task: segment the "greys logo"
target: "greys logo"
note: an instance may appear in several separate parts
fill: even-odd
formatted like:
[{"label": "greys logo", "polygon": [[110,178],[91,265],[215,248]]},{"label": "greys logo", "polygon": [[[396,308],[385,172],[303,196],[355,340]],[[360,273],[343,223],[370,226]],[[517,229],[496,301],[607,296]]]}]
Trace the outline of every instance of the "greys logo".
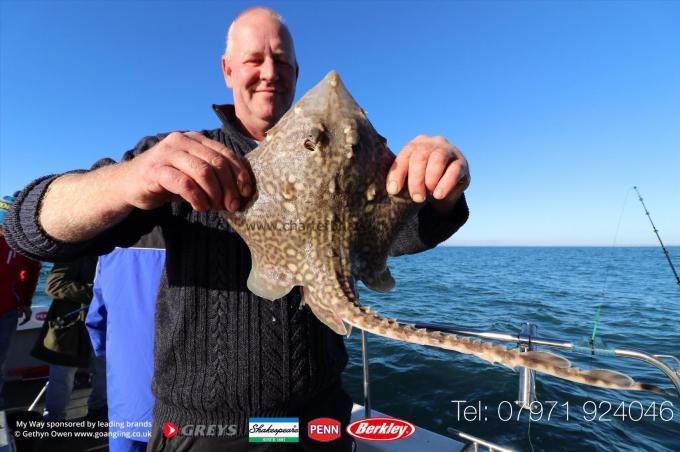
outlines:
[{"label": "greys logo", "polygon": [[224,437],[235,436],[237,432],[237,425],[207,424],[188,424],[181,427],[177,427],[173,424],[167,422],[166,425],[171,425],[176,428],[173,432],[171,428],[169,428],[167,434],[164,430],[164,435],[169,438],[178,434],[181,436],[190,437]]}]

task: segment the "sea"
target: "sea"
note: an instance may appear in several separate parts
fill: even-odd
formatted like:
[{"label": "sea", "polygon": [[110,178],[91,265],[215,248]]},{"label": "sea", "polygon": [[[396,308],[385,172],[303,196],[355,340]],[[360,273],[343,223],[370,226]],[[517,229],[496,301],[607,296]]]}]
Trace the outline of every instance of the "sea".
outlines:
[{"label": "sea", "polygon": [[[435,323],[447,326],[516,334],[526,322],[534,324],[541,337],[573,341],[588,341],[597,322],[596,336],[607,348],[634,349],[653,354],[673,354],[680,357],[680,289],[660,247],[439,247],[421,254],[391,258],[388,263],[397,285],[388,293],[375,293],[361,286],[359,290],[361,302],[383,315],[409,322]],[[636,359],[581,354],[546,348],[570,360],[574,366],[584,369],[606,368],[630,375],[635,380],[660,386],[672,393],[669,397],[643,392],[608,390],[570,382],[536,373],[536,402],[532,411],[522,410],[513,402],[518,399],[519,372],[454,352],[405,343],[368,334],[368,350],[372,408],[446,436],[449,427],[518,451],[680,451],[680,397],[671,382],[659,369]],[[350,359],[343,377],[344,386],[355,402],[364,404],[361,332],[356,329],[346,341]],[[44,276],[35,299],[36,304],[50,303],[42,291]],[[670,256],[680,268],[680,247],[670,247]]]},{"label": "sea", "polygon": [[[360,300],[383,315],[411,322],[436,323],[449,326],[517,334],[525,321],[536,325],[539,336],[574,341],[587,340],[592,334],[597,311],[601,307],[596,335],[607,347],[636,349],[655,354],[680,354],[680,289],[660,248],[578,247],[440,247],[420,254],[393,258],[388,263],[397,285],[390,293],[377,293],[360,287]],[[644,362],[628,358],[595,357],[551,349],[582,369],[607,368],[627,374],[637,380],[661,386],[672,393],[671,398],[643,392],[627,392],[602,389],[561,380],[547,375],[536,374],[536,395],[539,402],[530,413],[513,404],[518,397],[519,373],[468,355],[368,335],[368,347],[371,401],[375,409],[447,436],[447,426],[520,451],[680,451],[680,398],[669,379],[656,368]],[[344,375],[344,384],[356,403],[363,401],[361,333],[355,330],[347,342],[351,361]],[[672,259],[680,267],[680,246],[669,249]]]}]

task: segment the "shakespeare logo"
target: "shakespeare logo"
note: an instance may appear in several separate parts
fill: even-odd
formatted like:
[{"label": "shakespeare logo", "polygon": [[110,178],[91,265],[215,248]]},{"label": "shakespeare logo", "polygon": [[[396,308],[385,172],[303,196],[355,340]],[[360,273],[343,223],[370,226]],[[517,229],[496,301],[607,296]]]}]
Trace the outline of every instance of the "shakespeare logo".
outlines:
[{"label": "shakespeare logo", "polygon": [[270,442],[278,442],[295,443],[299,442],[299,418],[249,418],[249,442],[253,443]]}]

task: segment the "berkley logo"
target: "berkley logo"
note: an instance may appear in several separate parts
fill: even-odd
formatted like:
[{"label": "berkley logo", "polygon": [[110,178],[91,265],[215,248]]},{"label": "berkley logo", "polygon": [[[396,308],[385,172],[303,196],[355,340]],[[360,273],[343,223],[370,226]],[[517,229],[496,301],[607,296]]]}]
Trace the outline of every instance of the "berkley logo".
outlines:
[{"label": "berkley logo", "polygon": [[354,437],[365,440],[376,441],[392,441],[404,439],[412,435],[415,431],[415,426],[408,422],[395,418],[379,417],[377,418],[363,419],[351,423],[347,428],[347,432]]},{"label": "berkley logo", "polygon": [[163,435],[167,438],[171,438],[177,435],[178,431],[179,431],[178,427],[174,424],[170,422],[166,422],[163,427]]},{"label": "berkley logo", "polygon": [[329,418],[318,418],[308,422],[307,427],[308,435],[311,439],[322,442],[328,442],[333,441],[339,438],[341,434],[340,433],[341,423],[335,419]]}]

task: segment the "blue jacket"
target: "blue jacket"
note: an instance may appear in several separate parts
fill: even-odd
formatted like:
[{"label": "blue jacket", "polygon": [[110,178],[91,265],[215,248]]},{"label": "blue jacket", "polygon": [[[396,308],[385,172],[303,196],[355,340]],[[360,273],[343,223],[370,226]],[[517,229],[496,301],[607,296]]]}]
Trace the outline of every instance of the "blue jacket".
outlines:
[{"label": "blue jacket", "polygon": [[110,432],[117,432],[119,436],[138,441],[147,441],[151,430],[154,399],[151,389],[153,370],[154,313],[159,283],[165,260],[165,252],[158,231],[154,230],[132,248],[116,248],[110,253],[99,258],[93,292],[93,299],[88,312],[86,322],[95,354],[106,357],[107,386]]}]

